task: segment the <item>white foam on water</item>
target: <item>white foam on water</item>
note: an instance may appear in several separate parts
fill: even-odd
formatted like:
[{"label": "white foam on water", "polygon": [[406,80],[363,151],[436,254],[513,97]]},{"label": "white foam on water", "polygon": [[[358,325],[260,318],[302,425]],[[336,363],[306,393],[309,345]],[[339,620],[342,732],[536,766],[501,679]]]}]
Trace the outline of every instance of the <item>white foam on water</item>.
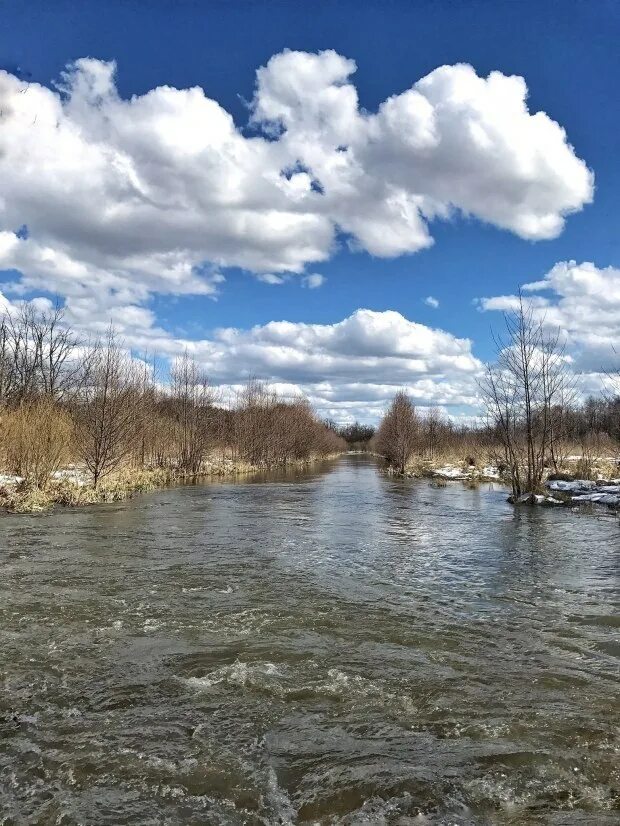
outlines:
[{"label": "white foam on water", "polygon": [[144,623],[143,628],[144,632],[150,633],[158,630],[162,627],[162,623],[152,618],[147,618]]},{"label": "white foam on water", "polygon": [[202,627],[207,631],[214,634],[226,636],[244,636],[255,635],[275,620],[269,612],[257,608],[255,609],[246,609],[237,613],[223,612],[214,613],[210,618],[203,620]]},{"label": "white foam on water", "polygon": [[294,826],[297,813],[296,809],[293,805],[287,793],[278,783],[276,772],[272,767],[268,772],[268,780],[267,799],[270,807],[277,818],[274,822],[283,826]]},{"label": "white foam on water", "polygon": [[551,797],[562,800],[560,805],[555,804],[554,808],[561,810],[591,810],[608,811],[613,810],[617,802],[612,788],[590,781],[578,767],[565,767],[551,764],[519,770],[496,772],[464,782],[464,787],[476,803],[513,813],[525,810],[538,801]]},{"label": "white foam on water", "polygon": [[223,666],[202,677],[193,677],[185,678],[184,682],[192,688],[200,690],[207,690],[221,684],[226,684],[239,687],[263,686],[267,677],[267,680],[274,677],[279,678],[286,676],[281,667],[269,662],[260,662],[249,664],[238,660],[230,665]]}]

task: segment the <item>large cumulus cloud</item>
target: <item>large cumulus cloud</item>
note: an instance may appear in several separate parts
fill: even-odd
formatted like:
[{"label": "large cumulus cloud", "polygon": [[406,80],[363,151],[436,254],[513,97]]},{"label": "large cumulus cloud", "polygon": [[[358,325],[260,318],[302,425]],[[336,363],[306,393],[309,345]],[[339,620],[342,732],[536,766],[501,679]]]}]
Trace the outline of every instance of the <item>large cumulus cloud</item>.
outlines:
[{"label": "large cumulus cloud", "polygon": [[[361,106],[352,78],[356,63],[329,50],[318,54],[285,51],[259,69],[247,124],[240,124],[201,88],[179,89],[163,86],[129,99],[121,98],[115,85],[115,64],[85,57],[70,65],[58,84],[47,87],[0,70],[0,270],[15,271],[9,294],[57,293],[65,300],[68,320],[87,331],[102,331],[111,317],[131,343],[173,356],[184,344],[161,328],[146,302],[155,294],[216,294],[230,266],[242,267],[273,285],[300,275],[300,284],[317,289],[325,278],[315,270],[342,243],[384,257],[413,253],[432,244],[432,220],[469,215],[533,241],[560,234],[565,217],[592,200],[593,177],[559,125],[543,112],[529,113],[525,80],[495,72],[484,78],[468,65],[442,66],[369,112]],[[333,326],[269,324],[252,331],[223,331],[208,341],[190,343],[222,383],[253,372],[307,389],[320,387],[324,404],[383,399],[386,387],[413,383],[421,400],[433,391],[448,404],[473,398],[469,378],[474,361],[467,344],[394,315],[363,312]],[[436,383],[451,375],[450,383],[441,391]]]},{"label": "large cumulus cloud", "polygon": [[343,421],[356,416],[367,420],[377,419],[393,394],[404,386],[419,406],[441,405],[455,413],[474,408],[478,404],[477,382],[482,365],[472,353],[470,340],[457,338],[448,332],[411,321],[395,311],[377,312],[361,308],[343,321],[332,324],[272,322],[245,330],[226,328],[217,330],[209,340],[190,342],[178,340],[173,345],[178,350],[186,346],[205,368],[214,381],[231,394],[238,390],[240,379],[252,376],[270,380],[286,395],[306,395],[322,414]]},{"label": "large cumulus cloud", "polygon": [[592,196],[592,175],[570,146],[562,128],[545,114],[528,112],[525,80],[495,72],[483,79],[468,65],[442,66],[402,93],[386,99],[373,114],[361,109],[351,77],[356,64],[332,51],[315,54],[288,51],[273,57],[259,72],[250,117],[255,131],[244,132],[224,109],[200,88],[158,87],[143,95],[122,100],[114,84],[115,64],[84,58],[71,65],[57,88],[48,88],[0,71],[0,228],[8,232],[27,224],[31,237],[18,239],[22,248],[0,267],[19,262],[27,279],[44,277],[55,283],[48,260],[57,256],[60,271],[73,268],[71,278],[82,282],[103,271],[137,291],[212,292],[212,273],[233,264],[258,273],[301,273],[307,265],[328,259],[340,232],[348,235],[353,245],[382,257],[414,252],[432,243],[428,220],[459,211],[534,240],[553,237],[561,231],[565,215],[582,207]]},{"label": "large cumulus cloud", "polygon": [[[306,396],[321,415],[343,422],[356,418],[366,421],[378,421],[392,396],[404,387],[419,407],[442,406],[450,415],[460,416],[479,412],[477,381],[483,366],[473,354],[471,340],[458,338],[448,332],[411,321],[395,311],[379,312],[361,309],[339,322],[328,324],[272,322],[246,329],[228,327],[215,330],[210,337],[196,340],[175,337],[156,326],[149,314],[122,314],[115,322],[124,342],[140,358],[155,353],[171,362],[186,351],[201,365],[219,390],[222,403],[232,403],[248,379],[255,378],[265,380],[286,397]],[[20,302],[10,301],[0,293],[0,310],[18,311]],[[32,301],[40,311],[53,307],[49,299],[39,298]]]}]

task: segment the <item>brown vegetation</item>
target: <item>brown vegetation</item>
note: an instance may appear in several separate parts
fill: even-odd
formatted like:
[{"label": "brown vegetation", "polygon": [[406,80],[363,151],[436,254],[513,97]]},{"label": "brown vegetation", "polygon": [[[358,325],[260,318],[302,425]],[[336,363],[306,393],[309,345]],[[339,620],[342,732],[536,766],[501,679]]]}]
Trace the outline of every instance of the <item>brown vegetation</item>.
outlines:
[{"label": "brown vegetation", "polygon": [[404,473],[407,465],[419,443],[420,427],[419,420],[413,404],[405,392],[400,391],[395,396],[379,427],[375,439],[376,448],[399,473]]},{"label": "brown vegetation", "polygon": [[410,400],[401,392],[396,395],[371,444],[397,472],[425,473],[433,471],[441,463],[454,465],[469,476],[485,477],[484,465],[493,465],[511,486],[513,500],[542,491],[544,480],[551,474],[565,473],[578,478],[608,478],[620,476],[620,386],[614,386],[615,377],[610,377],[612,392],[580,401],[575,390],[575,376],[569,371],[559,331],[552,331],[521,300],[515,312],[506,314],[504,336],[496,338],[497,359],[487,367],[481,386],[488,417],[484,424],[460,427],[442,417],[440,411],[433,407],[426,416],[417,416]]},{"label": "brown vegetation", "polygon": [[556,470],[561,459],[566,421],[565,413],[574,395],[574,382],[568,370],[559,331],[549,333],[542,320],[535,320],[532,306],[525,306],[521,297],[518,309],[504,316],[506,338],[497,338],[497,361],[487,367],[486,376],[481,386],[491,421],[502,444],[504,461],[508,468],[514,498],[539,490],[547,468],[551,466]]},{"label": "brown vegetation", "polygon": [[[19,489],[0,498],[15,509],[24,509],[27,495],[36,507],[50,494],[58,501],[100,501],[134,487],[127,474],[145,480],[191,476],[212,471],[214,451],[245,467],[267,467],[308,460],[342,451],[347,445],[328,425],[320,421],[304,399],[285,400],[261,382],[250,381],[232,409],[223,409],[199,364],[186,352],[172,364],[169,383],[157,383],[147,360],[133,358],[111,330],[102,341],[82,342],[65,325],[61,310],[38,314],[30,306],[0,318],[0,468],[23,479]],[[86,474],[86,486],[57,478],[59,469],[73,462]]]},{"label": "brown vegetation", "polygon": [[73,434],[73,422],[67,411],[58,407],[49,396],[27,401],[25,399],[19,406],[6,414],[2,421],[5,466],[9,473],[22,477],[38,488],[42,488],[67,459]]}]

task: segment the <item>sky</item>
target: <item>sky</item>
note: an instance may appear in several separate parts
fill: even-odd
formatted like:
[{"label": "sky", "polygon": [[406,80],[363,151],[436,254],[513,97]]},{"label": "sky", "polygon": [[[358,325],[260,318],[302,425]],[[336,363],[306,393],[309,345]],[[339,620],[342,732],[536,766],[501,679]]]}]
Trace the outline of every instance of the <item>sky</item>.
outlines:
[{"label": "sky", "polygon": [[620,6],[615,0],[544,2],[238,2],[29,2],[0,2],[0,302],[9,308],[21,301],[63,302],[69,323],[90,336],[102,333],[111,321],[134,353],[156,354],[164,365],[188,348],[216,383],[231,392],[251,376],[269,379],[287,395],[305,394],[323,415],[338,420],[376,421],[395,391],[404,387],[422,409],[437,404],[456,419],[479,412],[478,378],[484,361],[493,358],[493,337],[520,286],[549,324],[562,327],[573,367],[585,389],[595,389],[613,362],[620,324],[618,105]]}]

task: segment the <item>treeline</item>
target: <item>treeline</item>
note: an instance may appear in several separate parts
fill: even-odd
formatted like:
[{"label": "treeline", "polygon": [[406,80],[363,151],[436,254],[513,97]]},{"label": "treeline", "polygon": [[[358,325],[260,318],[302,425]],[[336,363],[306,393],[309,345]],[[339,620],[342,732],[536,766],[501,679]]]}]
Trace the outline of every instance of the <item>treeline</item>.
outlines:
[{"label": "treeline", "polygon": [[421,414],[416,409],[411,399],[403,390],[396,394],[369,445],[372,450],[385,458],[397,472],[403,473],[413,460],[430,463],[438,461],[454,461],[464,464],[475,464],[492,451],[498,442],[491,428],[458,425],[444,415],[438,407],[432,407]]},{"label": "treeline", "polygon": [[67,326],[61,308],[41,312],[29,304],[0,316],[0,461],[4,471],[20,476],[42,488],[61,467],[73,462],[87,469],[95,486],[121,467],[166,468],[178,474],[199,475],[215,452],[232,461],[265,468],[327,455],[344,450],[345,442],[334,430],[318,419],[305,399],[285,400],[263,383],[252,380],[241,391],[231,409],[225,409],[198,363],[187,352],[172,364],[168,381],[158,381],[151,364],[132,357],[111,330],[99,341],[84,341]]},{"label": "treeline", "polygon": [[325,424],[336,433],[346,442],[349,449],[354,450],[366,450],[375,433],[375,426],[361,424],[356,421],[349,425],[339,426],[331,420],[325,420]]},{"label": "treeline", "polygon": [[482,461],[492,461],[510,481],[514,498],[541,490],[544,479],[551,473],[561,473],[569,469],[589,478],[596,459],[607,459],[612,469],[620,456],[620,383],[609,375],[609,392],[582,401],[579,396],[576,377],[570,366],[559,331],[552,331],[535,314],[533,309],[521,300],[516,310],[505,315],[505,327],[502,335],[496,337],[496,360],[487,366],[479,388],[486,408],[486,420],[477,426],[456,428],[435,409],[421,417],[405,392],[397,393],[371,444],[401,474],[414,459],[434,460],[439,457],[473,465]]},{"label": "treeline", "polygon": [[[574,403],[553,411],[555,423],[541,462],[536,465],[537,476],[533,473],[528,477],[527,430],[523,422],[511,435],[512,443],[508,445],[503,426],[490,416],[485,423],[470,426],[456,424],[435,408],[420,414],[405,392],[396,395],[381,422],[376,434],[368,444],[369,448],[385,458],[388,464],[399,473],[418,464],[432,465],[453,463],[463,466],[495,465],[510,482],[514,481],[514,495],[526,493],[528,484],[532,485],[532,490],[538,490],[544,477],[552,473],[559,474],[569,472],[578,477],[590,478],[599,459],[609,465],[620,461],[620,395],[613,398],[588,397],[582,404]],[[545,426],[541,416],[536,416],[533,429],[538,443]],[[620,475],[619,464],[614,475]]]}]

